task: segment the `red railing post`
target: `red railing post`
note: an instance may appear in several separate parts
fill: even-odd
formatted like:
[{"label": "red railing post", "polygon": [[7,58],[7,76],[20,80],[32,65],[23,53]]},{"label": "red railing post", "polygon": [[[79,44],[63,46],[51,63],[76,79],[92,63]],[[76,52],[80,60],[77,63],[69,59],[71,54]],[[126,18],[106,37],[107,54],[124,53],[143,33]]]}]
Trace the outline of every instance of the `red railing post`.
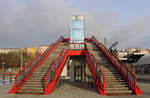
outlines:
[{"label": "red railing post", "polygon": [[[54,47],[53,48],[54,44],[53,42],[41,55],[36,55],[38,56],[34,57],[34,59],[27,64],[15,77],[15,82],[14,86],[9,93],[15,93],[18,88],[18,86],[19,88],[21,84],[22,86],[22,82],[26,80],[31,74],[32,70],[36,68],[35,67],[39,64],[40,60],[44,58],[48,52],[52,50]],[[59,42],[64,41],[64,39],[61,35],[61,37],[59,37],[57,41],[56,40],[55,45],[59,44]],[[50,48],[53,47],[52,49]]]},{"label": "red railing post", "polygon": [[135,92],[136,90],[136,78],[134,78],[134,82]]},{"label": "red railing post", "polygon": [[[96,77],[97,78],[96,81],[100,81],[100,87],[103,93],[103,95],[107,95],[105,94],[105,77],[103,72],[102,69],[100,68],[100,65],[98,63],[95,58],[94,55],[90,53],[88,47],[87,47],[87,44],[85,44],[85,47],[86,47],[86,55],[88,55],[88,57],[90,59],[90,61],[94,67],[96,72],[95,74],[97,74]],[[99,72],[97,73],[97,71],[100,71],[100,73]],[[99,68],[97,69],[97,67]],[[99,75],[99,74],[101,74]],[[99,70],[98,69],[99,69]],[[98,79],[98,80],[97,80]],[[99,82],[98,83],[99,83]]]},{"label": "red railing post", "polygon": [[[68,48],[69,43],[68,45],[67,43],[67,46],[65,48],[56,59],[55,61],[51,66],[51,67],[47,73],[44,79],[45,79],[45,84],[44,82],[45,86],[45,92],[47,92],[49,84],[51,81],[47,80],[49,81],[46,80],[49,78],[49,74],[50,76],[52,71],[54,71],[52,70],[57,71],[55,70],[54,70],[55,65],[56,67],[56,64],[60,65],[59,64],[60,62],[59,59],[60,57],[65,55]],[[52,74],[52,77],[50,77],[50,79],[53,78],[53,82],[55,79],[55,74],[56,73]],[[58,62],[59,62],[58,64],[57,62]],[[62,58],[63,60],[63,57]]]},{"label": "red railing post", "polygon": [[[90,40],[94,43],[96,44],[94,45],[97,45],[102,52],[108,57],[106,58],[110,58],[108,59],[114,64],[112,65],[116,66],[117,70],[120,70],[121,74],[125,76],[127,81],[128,81],[128,83],[131,87],[132,88],[136,90],[137,89],[136,86],[136,78],[134,74],[118,59],[119,58],[109,52],[107,48],[106,50],[106,47],[101,43],[99,43],[97,39],[93,36],[92,36]],[[130,73],[130,78],[131,78],[131,75],[133,79],[132,79],[129,79],[129,75]],[[133,80],[134,78],[134,82]]]}]

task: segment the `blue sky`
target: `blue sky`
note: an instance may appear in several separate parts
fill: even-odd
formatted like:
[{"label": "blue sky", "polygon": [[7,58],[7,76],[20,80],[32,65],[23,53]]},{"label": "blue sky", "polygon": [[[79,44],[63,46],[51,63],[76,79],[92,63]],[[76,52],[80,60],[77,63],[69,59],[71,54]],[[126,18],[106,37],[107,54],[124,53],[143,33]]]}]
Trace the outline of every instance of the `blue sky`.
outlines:
[{"label": "blue sky", "polygon": [[42,44],[48,44],[52,41],[56,39],[59,35],[63,35],[67,38],[69,36],[70,18],[71,15],[78,15],[78,14],[86,16],[86,36],[93,34],[98,37],[98,38],[102,43],[105,36],[106,37],[109,45],[116,41],[119,41],[118,47],[119,49],[132,48],[132,47],[137,48],[150,48],[150,10],[149,3],[150,5],[150,0],[1,0],[0,3],[0,48],[19,48],[27,46],[36,46]]}]

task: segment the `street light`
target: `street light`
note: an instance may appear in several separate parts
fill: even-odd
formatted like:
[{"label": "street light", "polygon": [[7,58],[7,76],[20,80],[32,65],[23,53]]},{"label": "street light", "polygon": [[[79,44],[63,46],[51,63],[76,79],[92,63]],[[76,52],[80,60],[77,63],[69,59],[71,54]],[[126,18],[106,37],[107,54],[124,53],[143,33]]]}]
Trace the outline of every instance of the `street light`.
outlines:
[{"label": "street light", "polygon": [[5,68],[4,63],[5,65],[4,61],[4,57],[2,55],[2,61],[3,69],[3,73],[5,73]]},{"label": "street light", "polygon": [[21,50],[21,71],[23,67],[23,47]]}]

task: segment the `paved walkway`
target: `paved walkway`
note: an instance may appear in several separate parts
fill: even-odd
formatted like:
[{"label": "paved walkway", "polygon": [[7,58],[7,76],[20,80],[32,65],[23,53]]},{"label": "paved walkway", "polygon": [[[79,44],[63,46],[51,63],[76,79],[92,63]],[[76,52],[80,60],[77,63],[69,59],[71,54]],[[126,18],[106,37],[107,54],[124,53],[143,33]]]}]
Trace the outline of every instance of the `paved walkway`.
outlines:
[{"label": "paved walkway", "polygon": [[141,75],[143,74],[139,75],[141,74],[137,75],[136,76],[138,80],[139,81],[143,81],[150,82],[150,74],[144,75],[145,74]]},{"label": "paved walkway", "polygon": [[0,89],[0,98],[150,98],[150,83],[144,83],[140,82],[139,84],[138,82],[139,86],[145,94],[144,96],[102,96],[97,93],[96,89],[93,89],[87,86],[82,84],[82,85],[77,83],[76,85],[76,83],[72,84],[71,83],[67,83],[64,85],[58,88],[50,95],[20,95],[12,94],[8,94],[8,91],[13,87],[9,85],[5,86],[1,86]]}]

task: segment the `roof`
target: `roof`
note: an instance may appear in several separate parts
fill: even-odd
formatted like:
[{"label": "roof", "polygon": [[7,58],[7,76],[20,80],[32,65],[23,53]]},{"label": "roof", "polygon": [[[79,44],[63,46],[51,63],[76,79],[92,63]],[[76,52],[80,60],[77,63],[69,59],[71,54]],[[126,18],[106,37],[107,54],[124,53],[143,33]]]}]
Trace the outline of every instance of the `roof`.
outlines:
[{"label": "roof", "polygon": [[150,64],[150,53],[148,54],[147,54],[142,57],[137,61],[136,65],[145,65]]}]

